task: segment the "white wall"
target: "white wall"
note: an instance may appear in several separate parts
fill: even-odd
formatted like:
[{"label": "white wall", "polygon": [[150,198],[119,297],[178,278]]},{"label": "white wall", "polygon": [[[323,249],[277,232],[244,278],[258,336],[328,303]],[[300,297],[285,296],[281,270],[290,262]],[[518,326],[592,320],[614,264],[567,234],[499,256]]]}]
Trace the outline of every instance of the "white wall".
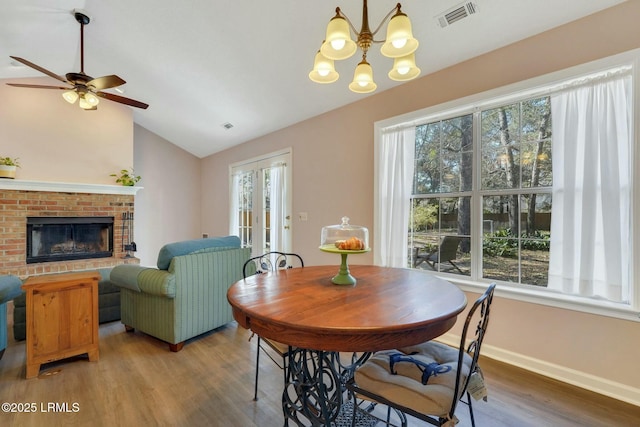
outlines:
[{"label": "white wall", "polygon": [[134,165],[136,173],[142,175],[142,180],[137,184],[144,188],[136,194],[135,203],[134,235],[138,248],[136,255],[140,260],[142,265],[155,266],[159,249],[166,243],[201,237],[200,199],[202,190],[200,185],[201,165],[200,159],[181,149],[142,127],[135,124],[134,132],[135,140],[135,160]]},{"label": "white wall", "polygon": [[[19,157],[21,165],[17,172],[17,179],[102,184],[115,184],[114,179],[108,175],[133,166],[133,128],[131,108],[103,100],[96,111],[85,111],[64,101],[60,91],[12,87],[5,84],[5,80],[0,80],[0,157]],[[36,79],[20,79],[21,83],[50,84],[50,78]],[[10,82],[19,82],[14,78]]]}]

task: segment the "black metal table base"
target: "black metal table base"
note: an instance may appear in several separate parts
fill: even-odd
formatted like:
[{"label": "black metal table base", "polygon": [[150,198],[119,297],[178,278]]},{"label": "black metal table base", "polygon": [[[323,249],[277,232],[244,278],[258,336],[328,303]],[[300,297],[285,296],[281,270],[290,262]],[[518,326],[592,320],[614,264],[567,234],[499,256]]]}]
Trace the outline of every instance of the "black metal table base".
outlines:
[{"label": "black metal table base", "polygon": [[[346,364],[340,360],[340,353],[294,348],[289,352],[289,356],[286,382],[282,400],[286,427],[291,420],[296,426],[319,426],[334,427],[351,426],[354,404],[345,399],[346,393],[345,383],[353,376],[354,369],[368,359],[371,353],[353,353]],[[367,416],[358,414],[358,427],[375,425],[373,418],[367,422]]]}]

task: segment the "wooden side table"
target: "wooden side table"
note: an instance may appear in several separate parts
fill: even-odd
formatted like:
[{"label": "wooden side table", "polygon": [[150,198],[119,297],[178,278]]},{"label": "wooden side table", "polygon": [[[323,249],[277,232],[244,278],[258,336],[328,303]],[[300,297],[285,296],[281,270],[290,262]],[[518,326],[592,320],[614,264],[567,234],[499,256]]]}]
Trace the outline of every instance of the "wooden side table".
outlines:
[{"label": "wooden side table", "polygon": [[41,364],[87,353],[90,361],[97,361],[99,357],[98,328],[98,282],[101,274],[94,272],[84,272],[53,274],[29,277],[22,286],[26,294],[26,378],[32,378],[38,376]]}]

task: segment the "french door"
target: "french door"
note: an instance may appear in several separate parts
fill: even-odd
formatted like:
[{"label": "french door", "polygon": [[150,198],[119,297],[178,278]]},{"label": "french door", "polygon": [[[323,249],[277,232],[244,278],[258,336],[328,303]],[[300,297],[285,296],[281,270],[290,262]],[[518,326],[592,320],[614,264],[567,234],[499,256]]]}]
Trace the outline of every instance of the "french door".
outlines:
[{"label": "french door", "polygon": [[291,158],[290,150],[273,153],[260,158],[252,159],[231,165],[230,170],[230,205],[231,209],[230,218],[230,233],[240,237],[243,247],[252,247],[252,255],[258,255],[270,251],[291,252],[291,246]]}]

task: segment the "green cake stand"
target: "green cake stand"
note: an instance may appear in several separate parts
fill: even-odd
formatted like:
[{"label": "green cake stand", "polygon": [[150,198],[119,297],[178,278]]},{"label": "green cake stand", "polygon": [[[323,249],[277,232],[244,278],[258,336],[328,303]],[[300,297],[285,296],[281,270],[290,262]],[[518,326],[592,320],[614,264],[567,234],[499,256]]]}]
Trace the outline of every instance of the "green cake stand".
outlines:
[{"label": "green cake stand", "polygon": [[370,248],[359,250],[345,250],[339,249],[332,244],[328,245],[324,245],[319,248],[323,252],[339,254],[341,255],[341,265],[338,274],[331,279],[333,284],[340,285],[355,285],[357,281],[350,273],[347,258],[349,254],[360,254],[370,252]]}]

